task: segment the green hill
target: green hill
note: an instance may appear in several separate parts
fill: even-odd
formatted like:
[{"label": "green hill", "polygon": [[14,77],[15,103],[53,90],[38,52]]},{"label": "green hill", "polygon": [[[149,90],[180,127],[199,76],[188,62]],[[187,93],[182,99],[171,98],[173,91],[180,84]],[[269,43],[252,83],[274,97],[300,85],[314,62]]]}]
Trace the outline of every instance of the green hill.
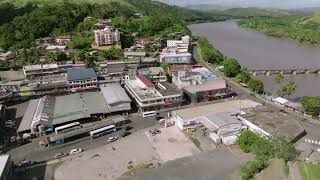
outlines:
[{"label": "green hill", "polygon": [[[152,36],[159,35],[163,36],[173,31],[189,32],[186,26],[187,22],[210,21],[222,20],[228,18],[227,16],[189,10],[181,7],[168,5],[157,1],[149,0],[0,0],[0,47],[7,49],[28,48],[32,46],[35,39],[51,35],[69,34],[74,35],[83,34],[92,37],[92,24],[84,24],[83,19],[87,16],[91,16],[95,18],[113,18],[116,26],[123,32],[123,36],[130,37],[132,32],[138,32],[143,36]],[[132,14],[139,13],[143,14],[143,18],[134,18]]]},{"label": "green hill", "polygon": [[228,9],[224,11],[223,12],[227,14],[234,15],[232,16],[247,17],[251,17],[266,16],[273,17],[280,16],[289,15],[291,14],[287,11],[279,10],[268,9],[250,8],[231,8],[233,9]]},{"label": "green hill", "polygon": [[320,45],[320,13],[314,13],[310,15],[310,13],[301,12],[294,12],[293,14],[288,16],[268,17],[258,17],[250,18],[245,20],[241,20],[239,23],[242,27],[250,29],[264,33],[271,36],[291,39],[295,40],[299,42],[304,43],[315,45]]}]

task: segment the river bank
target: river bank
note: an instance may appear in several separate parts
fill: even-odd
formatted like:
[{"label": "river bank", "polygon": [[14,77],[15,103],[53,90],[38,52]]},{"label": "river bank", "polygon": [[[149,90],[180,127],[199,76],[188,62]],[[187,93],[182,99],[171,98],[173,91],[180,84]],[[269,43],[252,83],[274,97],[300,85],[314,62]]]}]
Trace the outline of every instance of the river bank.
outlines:
[{"label": "river bank", "polygon": [[[231,57],[238,59],[241,65],[250,69],[277,69],[284,68],[282,69],[295,68],[320,68],[320,64],[318,59],[320,59],[320,48],[312,47],[294,42],[294,41],[276,38],[267,36],[261,33],[251,31],[242,28],[238,26],[235,20],[230,21],[217,22],[209,23],[205,23],[189,25],[189,28],[195,36],[203,35],[218,49],[225,55]],[[320,75],[316,74],[311,74],[307,75],[286,75],[286,81],[295,81],[298,86],[296,93],[290,99],[296,99],[303,96],[320,96]],[[265,90],[270,93],[274,92],[276,87],[280,88],[282,86],[276,86],[274,82],[274,76],[257,76],[257,78],[262,80],[265,84]]]}]

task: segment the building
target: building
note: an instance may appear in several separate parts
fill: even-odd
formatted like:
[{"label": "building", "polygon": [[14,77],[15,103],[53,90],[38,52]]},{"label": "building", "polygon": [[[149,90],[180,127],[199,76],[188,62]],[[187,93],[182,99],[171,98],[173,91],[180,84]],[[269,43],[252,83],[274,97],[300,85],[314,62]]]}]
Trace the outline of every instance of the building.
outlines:
[{"label": "building", "polygon": [[183,92],[189,97],[192,103],[196,103],[206,101],[210,101],[218,99],[220,99],[231,96],[233,93],[232,89],[228,86],[227,85],[224,79],[220,78],[216,78],[211,80],[203,82],[202,84],[186,86],[182,88]]},{"label": "building", "polygon": [[61,125],[77,121],[84,122],[88,122],[93,121],[101,116],[105,117],[104,116],[110,112],[105,102],[103,95],[99,92],[85,92],[81,93],[77,93],[63,96],[45,96],[41,98],[37,99],[30,100],[29,104],[24,115],[17,131],[19,134],[28,133],[42,134],[42,133],[60,125]]},{"label": "building", "polygon": [[137,59],[141,60],[142,59],[146,56],[146,52],[142,51],[125,51],[124,54],[125,58],[132,59]]},{"label": "building", "polygon": [[153,83],[164,82],[168,81],[167,80],[167,77],[165,72],[163,68],[161,67],[151,67],[147,68],[144,68],[138,69],[137,73],[139,74],[137,75],[144,75],[150,79]]},{"label": "building", "polygon": [[54,38],[52,37],[46,37],[42,38],[36,39],[36,43],[37,45],[46,44],[52,44],[54,42]]},{"label": "building", "polygon": [[199,68],[203,67],[203,66],[199,64],[194,64],[196,65],[171,65],[168,69],[168,71],[169,75],[173,75],[172,74],[177,72],[180,71],[187,71],[195,68]]},{"label": "building", "polygon": [[270,136],[283,137],[287,139],[292,142],[296,142],[297,141],[306,134],[306,133],[303,127],[299,122],[295,120],[298,117],[293,116],[289,113],[281,111],[277,108],[265,107],[259,107],[257,108],[248,110],[243,110],[244,112],[239,117],[243,124],[248,126],[250,130],[259,134],[263,136]]},{"label": "building", "polygon": [[163,49],[161,53],[160,54],[160,63],[165,64],[190,64],[192,59],[191,60],[192,55],[187,51],[183,51],[186,49],[179,49],[176,47],[168,47],[164,49]]},{"label": "building", "polygon": [[178,90],[167,82],[163,82],[155,84],[150,81],[145,75],[139,75],[134,79],[125,80],[125,88],[129,95],[134,101],[139,109],[139,110],[144,111],[153,110],[168,107],[176,106],[180,105],[183,101],[183,95],[182,91]]},{"label": "building", "polygon": [[101,30],[96,30],[94,31],[95,35],[95,45],[100,46],[106,46],[118,44],[120,43],[120,32],[112,26],[108,26]]},{"label": "building", "polygon": [[110,19],[98,19],[96,24],[94,25],[97,26],[99,28],[104,28],[108,26],[112,26],[112,19],[108,18]]},{"label": "building", "polygon": [[67,47],[63,45],[50,45],[46,47],[46,50],[49,51],[61,51],[65,52],[65,51]]},{"label": "building", "polygon": [[13,172],[12,170],[13,164],[13,162],[11,160],[10,155],[0,155],[0,180],[9,180]]},{"label": "building", "polygon": [[147,38],[135,37],[134,40],[134,45],[136,48],[145,49],[145,48],[150,42],[151,41]]},{"label": "building", "polygon": [[131,109],[131,100],[122,87],[117,83],[109,83],[111,84],[107,84],[102,87],[100,87],[102,93],[104,97],[109,110],[111,111],[109,112],[121,112],[130,111]]},{"label": "building", "polygon": [[187,49],[189,48],[190,38],[189,36],[183,36],[181,40],[167,40],[167,47],[182,47]]},{"label": "building", "polygon": [[250,100],[235,100],[231,101],[194,107],[185,109],[177,110],[171,112],[170,120],[175,122],[175,123],[181,131],[190,128],[194,128],[200,125],[205,126],[208,130],[209,134],[213,133],[220,137],[225,144],[229,145],[235,143],[236,140],[241,131],[247,129],[247,126],[242,124],[241,120],[239,120],[237,116],[240,112],[239,104],[241,104],[241,110],[252,109],[262,105]]},{"label": "building", "polygon": [[82,68],[78,69],[68,69],[67,72],[67,77],[69,88],[71,91],[72,92],[78,91],[80,90],[95,89],[98,87],[97,82],[97,76],[93,68]]},{"label": "building", "polygon": [[0,52],[0,60],[5,61],[13,58],[14,56],[14,54],[10,51],[8,51],[4,53],[2,52]]},{"label": "building", "polygon": [[79,64],[74,64],[70,63],[64,64],[58,64],[54,63],[56,64],[38,64],[26,66],[23,67],[23,71],[25,78],[30,79],[41,76],[53,74],[66,73],[68,69],[72,69],[85,68],[86,66],[87,65],[83,63]]},{"label": "building", "polygon": [[72,36],[68,35],[63,35],[65,36],[59,36],[55,38],[55,42],[60,45],[65,45],[71,41],[72,40]]}]

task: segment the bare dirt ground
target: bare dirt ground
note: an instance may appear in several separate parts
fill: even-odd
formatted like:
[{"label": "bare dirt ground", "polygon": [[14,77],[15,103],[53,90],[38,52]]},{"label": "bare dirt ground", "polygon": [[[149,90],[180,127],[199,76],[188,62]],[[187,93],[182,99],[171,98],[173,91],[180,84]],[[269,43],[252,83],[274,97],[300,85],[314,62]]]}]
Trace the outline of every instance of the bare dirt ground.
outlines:
[{"label": "bare dirt ground", "polygon": [[198,153],[200,153],[200,151],[176,126],[172,126],[167,128],[162,128],[160,129],[162,133],[151,137],[150,133],[146,132],[146,134],[150,142],[156,151],[159,155],[160,159],[164,162],[181,158],[194,155]]},{"label": "bare dirt ground", "polygon": [[144,133],[145,132],[137,132],[127,137],[101,147],[75,156],[71,156],[65,161],[57,168],[54,176],[55,180],[104,180],[106,179],[111,180],[115,179],[123,174],[129,170],[128,166],[129,167],[133,167],[138,166],[145,163],[152,163],[156,164],[156,163],[160,162],[158,155],[154,149],[153,149]]}]

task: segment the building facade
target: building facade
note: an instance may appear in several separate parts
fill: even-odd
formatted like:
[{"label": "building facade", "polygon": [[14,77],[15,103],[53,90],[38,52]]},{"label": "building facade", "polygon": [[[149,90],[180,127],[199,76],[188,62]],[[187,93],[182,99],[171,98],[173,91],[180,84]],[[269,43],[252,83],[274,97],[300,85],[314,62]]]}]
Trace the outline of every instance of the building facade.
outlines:
[{"label": "building facade", "polygon": [[67,78],[70,91],[72,92],[84,90],[93,89],[97,89],[98,87],[97,80],[97,76],[93,68],[81,68],[79,69],[68,69],[67,72]]},{"label": "building facade", "polygon": [[178,90],[170,85],[169,83],[164,82],[155,84],[150,81],[146,76],[142,75],[138,75],[135,79],[125,81],[125,88],[132,99],[133,99],[140,111],[156,110],[157,109],[168,107],[176,106],[180,105],[183,101],[183,95],[182,91]]},{"label": "building facade", "polygon": [[95,44],[98,46],[106,46],[118,44],[120,43],[120,32],[112,26],[110,27],[108,26],[101,30],[96,30],[94,31],[95,35]]}]

